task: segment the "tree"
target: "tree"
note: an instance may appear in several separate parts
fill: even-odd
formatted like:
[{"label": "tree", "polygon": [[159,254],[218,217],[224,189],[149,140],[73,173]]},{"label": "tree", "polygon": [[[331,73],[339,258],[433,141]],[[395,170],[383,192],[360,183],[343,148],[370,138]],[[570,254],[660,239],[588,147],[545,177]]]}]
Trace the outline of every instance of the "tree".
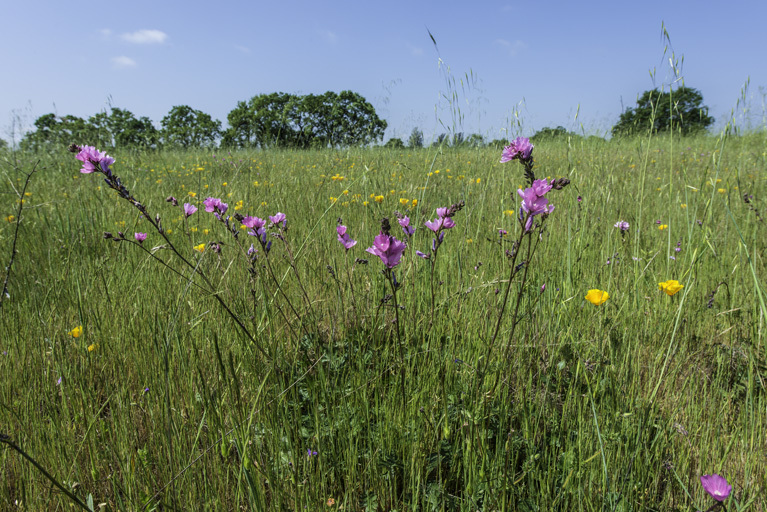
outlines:
[{"label": "tree", "polygon": [[663,92],[656,89],[645,91],[637,101],[636,107],[628,109],[621,114],[618,122],[612,129],[612,135],[617,136],[640,134],[648,131],[655,133],[670,131],[679,131],[684,135],[702,132],[714,122],[713,118],[708,115],[709,109],[703,103],[702,94],[696,89],[682,86],[675,90],[668,92]]},{"label": "tree", "polygon": [[549,140],[561,139],[565,139],[569,136],[575,136],[575,134],[569,131],[565,128],[561,126],[557,126],[556,128],[545,127],[537,131],[530,139],[534,142]]},{"label": "tree", "polygon": [[383,147],[395,149],[400,149],[405,147],[404,142],[399,138],[390,138]]},{"label": "tree", "polygon": [[470,147],[475,148],[481,148],[485,146],[485,140],[483,135],[475,133],[470,135],[470,137],[466,140],[466,144]]},{"label": "tree", "polygon": [[134,114],[128,110],[112,107],[109,114],[102,112],[90,117],[88,121],[94,134],[92,144],[101,147],[115,147],[148,149],[157,147],[159,143],[160,133],[154,126],[150,119],[144,116],[136,118]]},{"label": "tree", "polygon": [[9,146],[8,142],[4,139],[0,139],[0,151],[2,151],[6,150]]},{"label": "tree", "polygon": [[408,140],[408,147],[413,148],[423,148],[424,144],[424,137],[422,131],[415,126],[412,130]]},{"label": "tree", "polygon": [[52,113],[39,116],[34,122],[35,130],[26,134],[20,144],[22,149],[28,151],[46,151],[56,147],[65,147],[72,143],[87,144],[94,138],[95,132],[92,126],[81,118],[69,115],[60,117]]},{"label": "tree", "polygon": [[210,115],[185,105],[173,107],[167,115],[161,120],[162,130],[161,135],[165,144],[185,148],[197,148],[214,146],[221,132],[221,125],[220,121],[212,119]]},{"label": "tree", "polygon": [[329,92],[319,95],[300,96],[284,93],[274,93],[255,96],[247,102],[239,102],[226,118],[230,127],[225,133],[221,144],[237,147],[290,147],[295,148],[363,146],[382,139],[387,123],[378,118],[372,105],[358,94],[350,91],[342,91],[341,93]]}]

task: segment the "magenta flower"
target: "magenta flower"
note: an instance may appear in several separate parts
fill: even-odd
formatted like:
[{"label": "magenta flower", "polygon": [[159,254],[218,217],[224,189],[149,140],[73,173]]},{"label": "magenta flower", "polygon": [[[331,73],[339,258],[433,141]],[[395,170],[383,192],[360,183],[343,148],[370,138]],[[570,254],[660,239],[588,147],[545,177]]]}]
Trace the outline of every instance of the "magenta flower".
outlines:
[{"label": "magenta flower", "polygon": [[197,207],[189,203],[185,203],[183,207],[184,209],[184,213],[186,218],[190,217],[191,215],[195,213],[198,209]]},{"label": "magenta flower", "polygon": [[518,189],[517,191],[522,199],[520,211],[520,220],[524,220],[524,213],[528,213],[525,223],[525,231],[530,231],[532,227],[533,217],[540,214],[553,212],[554,206],[548,204],[548,199],[537,193],[536,190],[543,191],[544,194],[550,190],[551,186],[547,184],[545,180],[536,180],[532,186],[524,190]]},{"label": "magenta flower", "polygon": [[136,232],[135,234],[134,232],[134,237],[137,242],[141,244],[147,238],[147,234],[145,233],[140,233]]},{"label": "magenta flower", "polygon": [[387,268],[392,269],[398,264],[407,246],[404,242],[398,240],[393,236],[381,233],[375,237],[373,245],[365,250],[369,253],[378,256],[386,266]]},{"label": "magenta flower", "polygon": [[630,226],[628,222],[624,221],[618,221],[614,226],[615,228],[619,228],[622,232],[628,231],[628,230]]},{"label": "magenta flower", "polygon": [[203,202],[206,212],[211,213],[215,212],[223,204],[220,199],[211,197],[207,197]]},{"label": "magenta flower", "polygon": [[455,226],[454,222],[451,218],[447,217],[439,217],[433,221],[427,221],[424,223],[426,227],[436,233],[442,229],[449,229]]},{"label": "magenta flower", "polygon": [[536,194],[540,197],[544,196],[548,192],[552,189],[553,185],[553,179],[551,183],[544,179],[539,180],[534,180],[532,187]]},{"label": "magenta flower", "polygon": [[730,495],[732,488],[724,477],[717,474],[710,475],[705,475],[700,477],[701,482],[705,491],[715,500],[721,502],[725,500]]},{"label": "magenta flower", "polygon": [[448,212],[449,212],[449,208],[447,207],[441,207],[436,209],[437,214],[439,218],[445,218]]},{"label": "magenta flower", "polygon": [[266,232],[265,228],[266,224],[266,220],[257,217],[249,216],[245,216],[242,222],[246,227],[250,228],[249,235],[253,236],[257,236],[261,237],[265,239]]},{"label": "magenta flower", "polygon": [[398,222],[407,236],[410,237],[414,234],[415,230],[411,225],[410,227],[410,221],[409,217],[405,216],[399,219],[398,218]]},{"label": "magenta flower", "polygon": [[499,162],[504,163],[515,159],[519,159],[525,161],[531,158],[534,145],[530,143],[529,138],[518,137],[503,149],[501,161]]},{"label": "magenta flower", "polygon": [[415,252],[417,256],[418,256],[424,259],[430,259],[431,253],[427,254],[417,250]]},{"label": "magenta flower", "polygon": [[352,240],[347,233],[347,227],[343,225],[338,225],[337,227],[338,241],[341,242],[347,251],[357,244],[357,240]]},{"label": "magenta flower", "polygon": [[114,158],[110,157],[105,153],[99,152],[94,146],[83,146],[75,157],[84,163],[80,171],[81,173],[88,174],[100,170],[95,166],[99,166],[103,172],[109,174],[111,171],[109,167],[111,165],[115,162]]},{"label": "magenta flower", "polygon": [[286,216],[284,213],[278,212],[277,214],[273,216],[269,216],[269,220],[273,223],[272,224],[276,225],[281,222],[283,223],[283,227],[285,227],[286,223]]}]

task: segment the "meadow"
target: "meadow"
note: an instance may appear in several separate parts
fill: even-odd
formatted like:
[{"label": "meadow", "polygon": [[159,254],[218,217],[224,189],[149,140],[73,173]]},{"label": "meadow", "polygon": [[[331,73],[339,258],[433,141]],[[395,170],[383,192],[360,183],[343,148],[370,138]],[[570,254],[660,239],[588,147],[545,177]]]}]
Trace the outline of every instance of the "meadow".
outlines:
[{"label": "meadow", "polygon": [[[81,502],[95,510],[196,510],[673,511],[708,510],[715,503],[700,484],[701,475],[719,473],[733,486],[726,510],[767,511],[767,357],[765,276],[767,133],[738,136],[648,137],[624,140],[568,139],[537,142],[534,152],[536,178],[569,179],[570,185],[545,193],[554,210],[535,217],[528,233],[518,219],[520,190],[530,186],[518,160],[500,164],[501,149],[467,148],[156,152],[114,152],[113,172],[149,213],[145,216],[108,186],[101,173],[80,174],[81,162],[65,149],[43,155],[3,154],[1,254],[5,267],[16,235],[15,256],[0,314],[0,431]],[[7,443],[0,454],[0,498],[3,510],[70,510],[80,506]],[[396,265],[368,252],[385,218],[407,247]],[[249,235],[234,214],[267,220],[265,237]],[[229,209],[206,212],[204,200],[218,197]],[[348,249],[339,240],[339,224],[357,244]],[[415,231],[408,237],[397,220],[406,215]],[[451,228],[436,209],[453,206]],[[442,221],[438,236],[423,223]],[[158,215],[167,240],[152,225]],[[36,166],[25,194],[24,176]],[[184,202],[199,208],[186,216]]]}]

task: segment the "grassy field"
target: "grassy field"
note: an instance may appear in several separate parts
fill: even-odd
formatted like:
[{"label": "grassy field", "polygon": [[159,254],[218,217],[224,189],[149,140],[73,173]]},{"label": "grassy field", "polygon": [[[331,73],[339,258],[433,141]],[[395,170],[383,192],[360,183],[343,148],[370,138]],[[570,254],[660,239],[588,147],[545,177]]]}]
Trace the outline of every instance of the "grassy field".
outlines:
[{"label": "grassy field", "polygon": [[[1,259],[6,266],[19,220],[16,254],[0,316],[0,430],[83,503],[91,496],[95,510],[367,510],[674,511],[705,510],[713,504],[698,477],[718,472],[733,486],[726,510],[767,511],[767,426],[765,306],[767,135],[760,133],[737,138],[652,138],[607,142],[575,140],[537,143],[534,153],[536,177],[569,178],[571,185],[546,195],[556,209],[526,236],[517,220],[518,188],[528,186],[519,162],[499,163],[499,149],[365,150],[285,152],[114,153],[113,171],[153,218],[159,214],[168,241],[98,174],[83,175],[72,153],[3,156]],[[71,510],[74,502],[8,444],[0,455],[0,497],[2,510]],[[201,204],[209,196],[228,202],[227,215],[287,215],[287,231],[276,230],[269,253],[232,218],[233,233]],[[380,258],[366,252],[387,216],[397,239],[406,239],[394,211],[408,216],[416,230],[393,273],[399,286],[394,289]],[[465,201],[431,261],[415,255],[430,250],[434,234],[423,225],[441,208]],[[337,238],[339,217],[357,244],[347,252]],[[591,288],[608,292],[610,299],[598,306],[584,299]],[[673,279],[684,286],[671,297],[658,288]],[[185,220],[182,205],[187,201],[200,209]],[[23,196],[24,177],[40,161]],[[245,253],[252,242],[258,250],[255,261]],[[142,245],[134,241],[134,232],[148,233]]]}]

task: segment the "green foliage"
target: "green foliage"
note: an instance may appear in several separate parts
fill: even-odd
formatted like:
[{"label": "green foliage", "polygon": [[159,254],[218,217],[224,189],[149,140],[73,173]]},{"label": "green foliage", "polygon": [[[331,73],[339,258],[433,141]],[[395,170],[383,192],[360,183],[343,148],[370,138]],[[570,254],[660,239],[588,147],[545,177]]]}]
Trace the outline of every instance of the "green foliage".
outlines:
[{"label": "green foliage", "polygon": [[570,132],[565,128],[561,126],[557,126],[556,128],[545,127],[537,131],[530,139],[535,143],[539,143],[545,141],[552,141],[558,139],[565,139],[568,137],[577,137],[577,134]]},{"label": "green foliage", "polygon": [[424,136],[422,131],[419,128],[415,127],[412,130],[410,135],[408,139],[408,148],[422,148],[424,145]]},{"label": "green foliage", "polygon": [[161,120],[162,130],[162,138],[165,145],[175,147],[186,148],[199,148],[215,146],[217,140],[221,133],[221,122],[213,119],[210,115],[185,105],[173,107],[167,115]]},{"label": "green foliage", "polygon": [[9,146],[8,142],[4,139],[0,138],[0,150],[6,150]]},{"label": "green foliage", "polygon": [[628,109],[620,115],[619,122],[611,128],[613,136],[622,136],[673,131],[686,135],[701,133],[714,123],[714,119],[708,115],[708,107],[703,104],[703,96],[698,90],[684,86],[668,92],[656,89],[645,91],[637,101],[636,107]]},{"label": "green foliage", "polygon": [[312,148],[364,146],[382,139],[387,123],[376,115],[374,107],[362,96],[351,91],[334,92],[329,91],[321,95],[310,94],[303,96],[279,92],[255,96],[246,102],[240,101],[227,117],[229,127],[224,134],[221,145],[238,148],[256,147],[265,148]]},{"label": "green foliage", "polygon": [[60,149],[72,143],[85,143],[94,139],[96,132],[94,126],[81,118],[68,115],[60,118],[51,112],[37,118],[34,123],[35,130],[26,134],[20,144],[21,149],[27,151],[50,151],[54,148]]},{"label": "green foliage", "polygon": [[399,149],[405,147],[404,143],[401,139],[397,138],[390,138],[383,147],[390,148]]}]

